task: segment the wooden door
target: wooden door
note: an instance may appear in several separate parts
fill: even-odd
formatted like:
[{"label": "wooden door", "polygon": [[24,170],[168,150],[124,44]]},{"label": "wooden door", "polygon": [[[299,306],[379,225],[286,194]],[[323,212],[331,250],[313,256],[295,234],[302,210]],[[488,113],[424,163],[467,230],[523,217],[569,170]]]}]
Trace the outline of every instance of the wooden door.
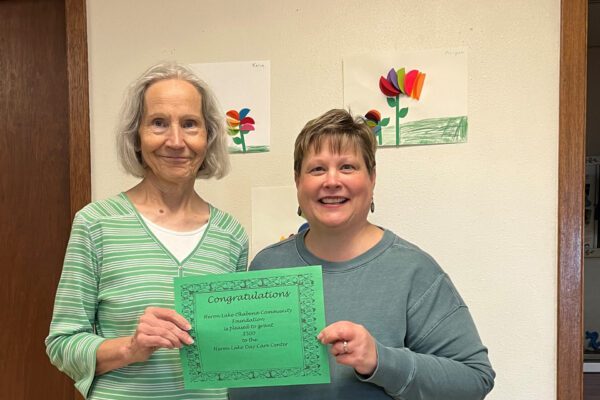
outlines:
[{"label": "wooden door", "polygon": [[89,132],[85,0],[47,0],[29,1],[5,0],[0,3],[0,281],[0,399],[73,399],[75,395],[72,381],[50,364],[45,353],[44,339],[48,332],[55,292],[61,269],[73,213],[90,200]]},{"label": "wooden door", "polygon": [[583,220],[585,165],[585,126],[587,27],[587,0],[561,0],[561,30],[559,126],[558,225],[558,274],[557,335],[557,400],[581,400],[583,396],[583,334],[582,330],[583,270]]}]

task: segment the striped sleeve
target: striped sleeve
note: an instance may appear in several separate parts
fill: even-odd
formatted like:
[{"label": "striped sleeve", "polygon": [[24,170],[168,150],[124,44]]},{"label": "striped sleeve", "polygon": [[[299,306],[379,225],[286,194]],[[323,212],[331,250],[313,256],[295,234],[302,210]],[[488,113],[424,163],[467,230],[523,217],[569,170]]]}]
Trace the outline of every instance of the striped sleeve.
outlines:
[{"label": "striped sleeve", "polygon": [[228,256],[230,265],[235,268],[235,271],[231,268],[230,272],[240,272],[247,271],[248,267],[249,240],[246,232],[242,225],[231,215],[221,210],[211,206],[211,210],[213,221],[214,233],[219,232],[220,240],[218,246],[222,248],[218,251],[223,251]]},{"label": "striped sleeve", "polygon": [[237,221],[231,217],[232,218],[233,234],[235,241],[240,244],[241,250],[235,263],[236,267],[236,272],[243,272],[248,270],[249,239],[247,234],[245,230],[241,224]]},{"label": "striped sleeve", "polygon": [[242,238],[246,240],[241,240],[243,247],[240,255],[237,261],[236,270],[236,272],[244,272],[248,270],[248,257],[249,247],[247,235],[246,237],[244,232],[244,238]]},{"label": "striped sleeve", "polygon": [[98,284],[97,279],[97,263],[96,252],[91,237],[89,227],[81,214],[77,214],[74,221],[65,257],[62,273],[57,291],[50,331],[46,341],[46,350],[52,364],[72,378],[78,390],[86,397],[94,379],[96,363],[96,350],[104,339],[94,333],[94,323],[97,305]]}]

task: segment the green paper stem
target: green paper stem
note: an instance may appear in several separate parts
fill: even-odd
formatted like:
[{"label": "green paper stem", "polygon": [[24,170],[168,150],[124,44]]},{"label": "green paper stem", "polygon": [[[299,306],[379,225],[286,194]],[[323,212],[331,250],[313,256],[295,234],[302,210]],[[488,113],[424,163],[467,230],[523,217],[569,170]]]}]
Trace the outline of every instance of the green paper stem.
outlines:
[{"label": "green paper stem", "polygon": [[400,145],[400,122],[399,103],[399,95],[395,97],[396,101],[395,103],[396,117],[396,145]]},{"label": "green paper stem", "polygon": [[248,131],[241,131],[240,129],[240,136],[241,140],[242,150],[244,153],[247,152],[246,149],[245,141],[244,139],[244,135],[248,133]]}]

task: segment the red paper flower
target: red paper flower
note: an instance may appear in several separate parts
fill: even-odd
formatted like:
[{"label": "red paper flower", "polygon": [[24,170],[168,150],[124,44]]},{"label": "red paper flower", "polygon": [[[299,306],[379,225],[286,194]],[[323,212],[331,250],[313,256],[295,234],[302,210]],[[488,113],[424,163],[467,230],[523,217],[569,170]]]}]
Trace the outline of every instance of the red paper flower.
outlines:
[{"label": "red paper flower", "polygon": [[246,146],[244,136],[250,132],[255,130],[254,126],[255,122],[253,118],[247,116],[251,110],[247,108],[242,108],[239,112],[235,110],[229,110],[226,114],[226,120],[228,128],[228,134],[233,137],[233,141],[234,143],[242,146],[242,151],[246,153]]},{"label": "red paper flower", "polygon": [[401,68],[395,71],[393,68],[388,71],[387,78],[381,76],[379,82],[379,87],[381,91],[387,98],[388,105],[395,108],[396,134],[396,145],[400,145],[400,119],[405,117],[408,113],[408,107],[400,108],[400,94],[418,100],[419,100],[425,77],[425,74],[416,70],[412,70],[405,74],[405,68]]},{"label": "red paper flower", "polygon": [[388,73],[386,79],[382,76],[380,77],[379,84],[380,89],[383,94],[389,97],[397,97],[403,94],[412,98],[419,100],[426,75],[417,70],[412,70],[405,74],[405,68],[401,68],[397,70],[392,69]]},{"label": "red paper flower", "polygon": [[380,112],[378,110],[372,109],[365,114],[365,119],[366,123],[372,130],[374,134],[378,140],[378,144],[381,145],[382,143],[382,127],[389,125],[389,118],[384,118],[382,121]]}]

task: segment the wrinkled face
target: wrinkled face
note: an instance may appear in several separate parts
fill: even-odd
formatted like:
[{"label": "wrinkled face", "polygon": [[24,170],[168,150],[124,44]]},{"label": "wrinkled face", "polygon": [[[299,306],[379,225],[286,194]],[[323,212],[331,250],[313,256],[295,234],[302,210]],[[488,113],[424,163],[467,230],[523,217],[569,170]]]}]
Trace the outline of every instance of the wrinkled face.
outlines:
[{"label": "wrinkled face", "polygon": [[319,153],[315,155],[314,148],[304,157],[299,174],[296,178],[297,195],[300,207],[311,228],[318,230],[345,229],[358,229],[366,224],[375,185],[375,172],[369,174],[363,158],[355,149],[351,147],[344,149],[338,154],[331,151],[329,140],[324,140]]},{"label": "wrinkled face", "polygon": [[152,174],[160,180],[169,183],[184,183],[194,179],[206,155],[207,143],[207,132],[204,118],[202,114],[202,98],[194,86],[188,82],[176,79],[157,81],[146,90],[144,101],[144,111],[139,131],[141,146],[142,158],[146,167],[146,176]]}]

